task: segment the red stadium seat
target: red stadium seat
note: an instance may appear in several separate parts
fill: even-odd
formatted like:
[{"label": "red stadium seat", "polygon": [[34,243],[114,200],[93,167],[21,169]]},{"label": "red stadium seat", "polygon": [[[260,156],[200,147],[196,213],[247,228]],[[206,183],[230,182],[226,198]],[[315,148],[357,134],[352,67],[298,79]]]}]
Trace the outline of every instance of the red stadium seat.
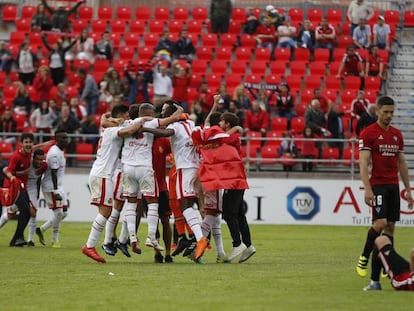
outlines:
[{"label": "red stadium seat", "polygon": [[280,61],[276,60],[278,61],[272,61],[269,66],[270,68],[270,72],[272,75],[285,76],[286,68],[286,64],[284,61]]},{"label": "red stadium seat", "polygon": [[322,48],[315,48],[314,53],[314,57],[315,61],[322,61],[327,63],[328,61],[329,63],[330,54],[328,49]]},{"label": "red stadium seat", "polygon": [[231,73],[233,74],[227,74],[225,77],[226,85],[228,89],[229,93],[231,88],[232,89],[233,89],[243,83],[243,74],[235,74]]},{"label": "red stadium seat", "polygon": [[76,19],[72,21],[72,28],[73,32],[79,34],[84,30],[88,28],[88,21],[83,19]]},{"label": "red stadium seat", "polygon": [[121,39],[121,35],[118,33],[110,33],[110,40],[112,41],[113,47],[117,49],[120,45]]},{"label": "red stadium seat", "polygon": [[255,60],[257,61],[252,61],[250,62],[250,66],[251,74],[257,75],[261,75],[262,76],[266,74],[267,66],[267,61],[261,61]]},{"label": "red stadium seat", "polygon": [[343,17],[342,16],[342,12],[341,10],[333,9],[327,9],[327,13],[326,18],[327,16],[328,23],[333,24],[341,24],[342,22]]},{"label": "red stadium seat", "polygon": [[261,148],[261,159],[259,163],[261,165],[273,165],[277,164],[278,148],[278,146],[270,145],[266,145]]},{"label": "red stadium seat", "polygon": [[331,100],[331,101],[335,103],[337,99],[337,97],[338,91],[335,89],[325,89],[321,91],[322,95],[327,98]]},{"label": "red stadium seat", "polygon": [[254,52],[254,56],[257,61],[261,60],[262,61],[270,61],[271,53],[271,51],[267,48],[257,47]]},{"label": "red stadium seat", "polygon": [[298,117],[293,117],[291,120],[291,130],[295,133],[302,133],[305,126],[306,122],[304,117],[296,116]]},{"label": "red stadium seat", "polygon": [[313,8],[308,10],[307,15],[308,19],[312,22],[311,23],[317,24],[315,25],[319,24],[323,16],[323,10],[318,8]]},{"label": "red stadium seat", "polygon": [[78,15],[79,19],[86,21],[89,21],[93,19],[93,15],[94,11],[93,12],[93,7],[89,6],[85,6],[83,5],[79,7],[77,11],[78,11]]},{"label": "red stadium seat", "polygon": [[156,20],[151,20],[148,22],[149,32],[153,34],[159,34],[163,32],[165,27],[165,21],[163,20],[154,19]]},{"label": "red stadium seat", "polygon": [[367,87],[364,91],[365,93],[365,98],[369,100],[372,103],[376,103],[377,95],[378,97],[378,91],[376,90],[368,90]]},{"label": "red stadium seat", "polygon": [[300,48],[296,48],[294,52],[294,59],[297,61],[304,61],[309,62],[310,58],[310,50],[307,48],[302,48],[298,47]]},{"label": "red stadium seat", "polygon": [[297,116],[302,117],[304,116],[307,109],[308,109],[309,105],[310,104],[306,103],[300,102],[302,103],[299,103],[295,105],[295,109]]},{"label": "red stadium seat", "polygon": [[235,20],[230,20],[228,31],[228,33],[232,34],[236,34],[237,35],[241,33],[242,26],[242,22]]},{"label": "red stadium seat", "polygon": [[342,105],[343,104],[346,104],[349,108],[351,103],[357,97],[357,93],[354,89],[348,90],[346,89],[341,91],[341,95],[340,96]]},{"label": "red stadium seat", "polygon": [[98,9],[98,18],[102,20],[112,20],[113,15],[112,8],[111,6],[100,6]]},{"label": "red stadium seat", "polygon": [[219,47],[215,49],[216,55],[216,59],[221,60],[223,60],[230,61],[232,56],[232,48],[230,47],[222,46],[224,47]]},{"label": "red stadium seat", "polygon": [[290,62],[290,71],[292,75],[296,75],[305,76],[307,67],[307,62],[303,61],[293,61],[295,62]]},{"label": "red stadium seat", "polygon": [[256,149],[256,150],[260,148],[262,143],[262,139],[261,141],[262,136],[261,132],[257,131],[248,131],[246,134],[246,145],[250,143],[250,144],[251,149]]},{"label": "red stadium seat", "polygon": [[131,7],[127,6],[118,6],[116,10],[116,18],[119,20],[127,21],[131,20],[132,16],[132,11]]},{"label": "red stadium seat", "polygon": [[254,39],[254,36],[247,34],[241,34],[240,37],[240,45],[243,47],[248,47],[252,48],[256,47],[256,43],[257,44],[255,37]]},{"label": "red stadium seat", "polygon": [[26,32],[22,31],[12,31],[10,34],[10,44],[19,46],[19,45],[25,41],[26,37]]},{"label": "red stadium seat", "polygon": [[339,90],[341,87],[341,83],[342,85],[341,79],[336,77],[337,76],[331,75],[333,76],[329,76],[325,77],[325,87],[328,89],[335,90]]},{"label": "red stadium seat", "polygon": [[272,117],[271,120],[271,127],[272,131],[286,131],[287,129],[288,122],[287,118],[283,117]]},{"label": "red stadium seat", "polygon": [[322,151],[322,159],[324,160],[328,160],[328,162],[322,162],[323,165],[337,165],[339,164],[338,159],[339,161],[339,150],[336,148],[325,147]]},{"label": "red stadium seat", "polygon": [[326,64],[328,64],[324,61],[321,61],[317,60],[319,61],[314,61],[310,63],[309,62],[309,66],[310,74],[312,75],[325,76],[327,72]]},{"label": "red stadium seat", "polygon": [[7,100],[11,99],[12,101],[16,97],[16,93],[17,93],[18,86],[14,84],[11,84],[4,86],[3,91],[3,98]]},{"label": "red stadium seat", "polygon": [[192,15],[193,19],[198,21],[205,22],[208,18],[208,8],[206,7],[194,7],[192,10]]},{"label": "red stadium seat", "polygon": [[198,35],[202,32],[202,28],[203,26],[202,22],[201,22],[197,20],[188,20],[187,22],[186,20],[187,28],[188,32],[193,34]]},{"label": "red stadium seat", "polygon": [[20,18],[15,21],[16,30],[18,31],[25,32],[29,32],[31,28],[31,19],[29,18]]},{"label": "red stadium seat", "polygon": [[138,20],[146,21],[150,19],[151,17],[151,8],[146,6],[137,6],[135,10],[135,18]]},{"label": "red stadium seat", "polygon": [[129,29],[131,33],[139,34],[143,34],[145,30],[146,23],[144,21],[140,20],[131,20],[129,23]]},{"label": "red stadium seat", "polygon": [[126,24],[125,20],[119,19],[114,19],[113,21],[112,19],[110,23],[111,27],[111,31],[117,33],[121,34],[125,33],[126,25]]},{"label": "red stadium seat", "polygon": [[346,49],[344,48],[336,48],[333,53],[333,62],[341,62],[343,60],[344,56],[346,53]]},{"label": "red stadium seat", "polygon": [[74,63],[74,67],[77,68],[82,68],[87,70],[88,72],[90,69],[91,65],[89,61],[89,60],[80,59],[76,59],[72,62]]},{"label": "red stadium seat", "polygon": [[203,75],[207,73],[208,65],[209,67],[209,61],[207,60],[203,60],[197,59],[192,61],[192,69],[193,73],[198,74],[203,74]]},{"label": "red stadium seat", "polygon": [[235,52],[235,55],[237,60],[242,60],[249,61],[251,58],[252,51],[250,48],[242,47],[238,47]]},{"label": "red stadium seat", "polygon": [[159,41],[159,33],[156,34],[151,32],[149,33],[144,34],[143,38],[144,44],[144,46],[150,47],[154,47],[156,46],[158,41]]},{"label": "red stadium seat", "polygon": [[359,152],[358,148],[346,147],[345,147],[343,151],[343,155],[344,165],[350,166],[352,165],[352,161],[356,161],[354,163],[354,165],[358,166],[359,156]]},{"label": "red stadium seat", "polygon": [[119,55],[120,58],[128,61],[132,60],[134,57],[135,50],[134,47],[126,46],[122,46],[124,47],[120,47],[118,51]]},{"label": "red stadium seat", "polygon": [[279,130],[271,130],[266,132],[266,146],[274,146],[279,147],[281,143],[281,138],[283,137],[283,133],[287,130],[287,124],[286,122],[286,127],[283,127]]},{"label": "red stadium seat", "polygon": [[105,32],[107,29],[107,21],[106,21],[99,19],[93,19],[91,22],[91,26],[92,32],[99,33],[99,34]]},{"label": "red stadium seat", "polygon": [[312,88],[306,88],[300,92],[300,97],[302,102],[309,104],[311,99],[315,98],[314,97],[314,89]]},{"label": "red stadium seat", "polygon": [[140,35],[136,33],[130,32],[131,33],[126,33],[124,36],[124,40],[126,45],[129,46],[133,46],[138,47],[140,39]]},{"label": "red stadium seat", "polygon": [[247,145],[242,145],[241,148],[240,152],[243,159],[246,160],[248,156],[250,159],[249,163],[252,164],[254,164],[258,161],[256,160],[257,154],[257,149],[259,148],[250,148],[248,153],[248,149]]},{"label": "red stadium seat", "polygon": [[339,48],[346,48],[350,45],[353,45],[353,41],[352,36],[346,34],[342,34],[342,35],[337,36],[337,44]]},{"label": "red stadium seat", "polygon": [[180,20],[169,20],[167,23],[167,29],[168,29],[170,33],[177,33],[177,34],[182,30],[184,26],[184,22]]},{"label": "red stadium seat", "polygon": [[97,58],[94,62],[93,66],[94,70],[94,71],[103,72],[107,71],[110,66],[110,64],[109,60],[105,59],[101,59]]},{"label": "red stadium seat", "polygon": [[114,59],[113,62],[113,68],[119,72],[123,72],[125,67],[128,63],[128,60],[120,59]]},{"label": "red stadium seat", "polygon": [[76,161],[85,162],[93,161],[94,159],[93,145],[88,143],[78,142],[76,144],[76,157],[75,159]]},{"label": "red stadium seat", "polygon": [[140,47],[136,50],[138,50],[138,56],[140,60],[148,60],[153,57],[154,53],[154,47],[146,46],[142,46],[144,47]]},{"label": "red stadium seat", "polygon": [[404,27],[414,27],[414,11],[410,10],[404,12]]},{"label": "red stadium seat", "polygon": [[226,74],[227,70],[228,62],[227,60],[218,59],[210,62],[210,66],[211,70],[212,73],[217,74],[223,75]]},{"label": "red stadium seat", "polygon": [[276,61],[289,61],[291,56],[291,50],[288,48],[275,48],[274,52]]},{"label": "red stadium seat", "polygon": [[322,84],[322,81],[321,76],[313,75],[309,76],[306,76],[305,79],[305,87],[308,88],[312,88],[312,89],[316,88],[320,88]]},{"label": "red stadium seat", "polygon": [[231,61],[230,64],[231,72],[234,74],[245,74],[247,71],[247,67],[249,63],[244,60],[238,60],[234,61]]},{"label": "red stadium seat", "polygon": [[13,22],[17,19],[18,7],[19,6],[8,4],[4,4],[2,7],[2,20],[6,22]]},{"label": "red stadium seat", "polygon": [[381,78],[377,76],[368,76],[366,77],[365,78],[365,88],[374,91],[376,91],[380,90],[381,84]]},{"label": "red stadium seat", "polygon": [[288,10],[288,14],[291,18],[292,23],[302,23],[304,19],[304,14],[302,9],[300,8],[291,8]]},{"label": "red stadium seat", "polygon": [[25,124],[26,122],[26,116],[21,114],[14,114],[13,117],[15,120],[17,124],[16,128],[18,132],[22,132],[26,126]]},{"label": "red stadium seat", "polygon": [[203,60],[212,60],[213,52],[213,48],[209,47],[206,47],[202,46],[198,48],[197,49],[197,58]]},{"label": "red stadium seat", "polygon": [[268,85],[279,85],[281,82],[281,77],[278,75],[270,74],[265,76],[265,83]]},{"label": "red stadium seat", "polygon": [[289,75],[285,77],[286,84],[287,83],[291,89],[301,89],[302,87],[302,79],[303,77],[299,75]]},{"label": "red stadium seat", "polygon": [[175,20],[186,21],[188,20],[189,14],[189,9],[185,7],[175,7],[173,11],[173,17]]},{"label": "red stadium seat", "polygon": [[262,81],[263,75],[259,75],[251,74],[246,76],[245,77],[245,82],[248,83],[257,84],[262,83]]},{"label": "red stadium seat", "polygon": [[361,81],[360,77],[352,76],[345,76],[344,79],[344,88],[347,89],[359,89],[360,87]]},{"label": "red stadium seat", "polygon": [[169,7],[155,7],[154,12],[154,18],[157,20],[164,21],[168,20],[170,16],[170,12]]},{"label": "red stadium seat", "polygon": [[1,141],[0,144],[0,154],[1,154],[3,159],[5,160],[9,160],[10,159],[13,152],[13,144],[9,142],[3,141]]},{"label": "red stadium seat", "polygon": [[212,89],[217,89],[222,83],[222,79],[223,75],[219,73],[220,74],[211,73],[213,74],[208,74],[204,75],[205,80],[208,84],[208,87]]},{"label": "red stadium seat", "polygon": [[37,6],[25,5],[22,7],[21,14],[21,18],[29,18],[31,19],[34,14],[35,14],[37,10]]},{"label": "red stadium seat", "polygon": [[219,37],[215,34],[210,33],[206,33],[201,35],[201,42],[202,46],[214,48],[217,46],[218,38]]},{"label": "red stadium seat", "polygon": [[244,22],[246,19],[246,9],[243,7],[233,7],[232,12],[232,19],[237,21]]},{"label": "red stadium seat", "polygon": [[[385,10],[383,15],[387,24],[391,25],[395,25],[399,24],[400,20],[400,12],[397,10]],[[377,21],[376,19],[375,22]]]}]

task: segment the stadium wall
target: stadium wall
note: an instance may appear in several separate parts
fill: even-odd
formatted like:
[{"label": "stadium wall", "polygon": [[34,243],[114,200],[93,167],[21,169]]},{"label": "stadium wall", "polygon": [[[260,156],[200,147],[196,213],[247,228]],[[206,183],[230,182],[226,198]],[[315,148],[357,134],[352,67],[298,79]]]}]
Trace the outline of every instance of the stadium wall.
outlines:
[{"label": "stadium wall", "polygon": [[[249,178],[250,189],[245,192],[245,199],[248,219],[249,223],[264,224],[318,225],[370,226],[371,222],[370,210],[364,203],[364,191],[361,180],[345,180],[281,179]],[[64,221],[81,221],[92,222],[96,215],[98,209],[89,204],[90,197],[87,174],[66,174],[64,181],[64,187],[69,199],[68,217]],[[403,190],[401,196],[401,221],[396,225],[409,226],[414,225],[414,211],[408,211]],[[50,211],[46,208],[44,199],[41,197],[39,201],[38,219],[42,221],[47,220],[50,216]]]}]

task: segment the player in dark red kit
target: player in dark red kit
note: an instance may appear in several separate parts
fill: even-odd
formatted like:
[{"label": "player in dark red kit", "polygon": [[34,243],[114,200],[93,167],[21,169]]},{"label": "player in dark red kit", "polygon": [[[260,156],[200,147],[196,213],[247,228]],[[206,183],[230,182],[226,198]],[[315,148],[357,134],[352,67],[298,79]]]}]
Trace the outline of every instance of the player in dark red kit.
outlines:
[{"label": "player in dark red kit", "polygon": [[[377,122],[364,129],[360,136],[359,144],[360,156],[360,168],[361,176],[365,189],[364,199],[366,204],[372,208],[372,215],[373,223],[368,232],[364,248],[356,267],[357,273],[361,276],[367,276],[367,267],[370,254],[374,249],[374,253],[372,261],[371,283],[363,289],[365,290],[381,290],[381,285],[379,281],[381,265],[377,258],[377,251],[374,247],[375,239],[382,234],[388,237],[392,244],[396,220],[397,222],[400,218],[400,204],[399,173],[404,185],[409,209],[413,208],[413,200],[411,192],[407,165],[404,154],[404,144],[401,132],[390,124],[393,116],[395,107],[394,100],[386,95],[378,99],[377,104],[377,112],[378,118]],[[369,177],[369,164],[372,163],[372,168],[371,177]]]},{"label": "player in dark red kit", "polygon": [[379,254],[378,256],[382,263],[391,280],[391,284],[395,290],[405,290],[414,291],[414,247],[410,252],[410,262],[409,262],[399,255],[395,250],[390,239],[386,236],[379,236],[375,241],[375,245],[378,250]]}]

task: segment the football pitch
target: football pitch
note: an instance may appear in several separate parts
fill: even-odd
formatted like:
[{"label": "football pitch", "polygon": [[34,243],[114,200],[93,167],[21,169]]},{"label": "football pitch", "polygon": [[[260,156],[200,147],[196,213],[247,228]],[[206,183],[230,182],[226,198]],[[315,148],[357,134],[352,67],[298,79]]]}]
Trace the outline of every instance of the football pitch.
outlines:
[{"label": "football pitch", "polygon": [[[181,255],[174,258],[174,264],[153,264],[153,250],[144,247],[142,255],[133,254],[130,259],[119,253],[114,257],[106,256],[107,264],[96,263],[80,253],[89,233],[90,223],[62,223],[61,237],[62,249],[54,249],[49,246],[41,246],[36,238],[36,247],[12,248],[7,245],[17,223],[11,221],[0,232],[0,310],[197,310],[392,310],[413,310],[414,297],[412,292],[397,292],[392,289],[387,278],[382,280],[383,291],[363,293],[362,289],[370,280],[356,276],[355,265],[362,249],[367,227],[251,225],[252,237],[257,253],[245,263],[217,264],[215,248],[206,252],[203,258],[204,264],[195,264]],[[413,229],[397,227],[396,232],[396,248],[405,258],[414,244]],[[226,252],[230,254],[231,244],[227,227],[223,224],[223,235]],[[139,231],[140,240],[145,238],[146,225],[142,224]],[[50,241],[50,232],[45,237]],[[99,248],[98,252],[103,254],[103,250]]]}]

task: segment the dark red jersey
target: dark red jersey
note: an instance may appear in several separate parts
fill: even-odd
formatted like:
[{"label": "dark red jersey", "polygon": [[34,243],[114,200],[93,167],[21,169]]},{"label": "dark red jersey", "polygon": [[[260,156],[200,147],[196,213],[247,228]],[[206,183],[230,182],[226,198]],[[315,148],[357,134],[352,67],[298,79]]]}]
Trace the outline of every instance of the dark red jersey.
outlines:
[{"label": "dark red jersey", "polygon": [[[26,191],[26,187],[28,179],[31,163],[32,154],[31,152],[28,154],[24,154],[21,149],[14,152],[9,161],[7,171],[18,178],[24,185]],[[4,183],[5,187],[9,187],[10,183],[8,179],[5,179]]]},{"label": "dark red jersey", "polygon": [[355,52],[355,53],[351,55],[345,54],[342,60],[345,66],[344,67],[344,75],[359,75],[362,69],[362,59],[359,53]]},{"label": "dark red jersey", "polygon": [[152,150],[152,154],[153,168],[160,192],[169,190],[166,181],[166,158],[171,152],[171,146],[169,138],[163,137],[158,138],[154,139]]},{"label": "dark red jersey", "polygon": [[404,144],[402,135],[400,131],[391,125],[387,130],[382,129],[377,122],[375,122],[364,129],[361,133],[359,141],[359,150],[367,150],[371,151],[372,167],[370,182],[372,186],[377,185],[392,184],[399,185],[398,171],[398,154],[404,150]]},{"label": "dark red jersey", "polygon": [[391,279],[391,283],[394,289],[399,290],[406,290],[413,291],[414,289],[414,273],[410,271],[406,271],[406,272],[400,274]]}]

